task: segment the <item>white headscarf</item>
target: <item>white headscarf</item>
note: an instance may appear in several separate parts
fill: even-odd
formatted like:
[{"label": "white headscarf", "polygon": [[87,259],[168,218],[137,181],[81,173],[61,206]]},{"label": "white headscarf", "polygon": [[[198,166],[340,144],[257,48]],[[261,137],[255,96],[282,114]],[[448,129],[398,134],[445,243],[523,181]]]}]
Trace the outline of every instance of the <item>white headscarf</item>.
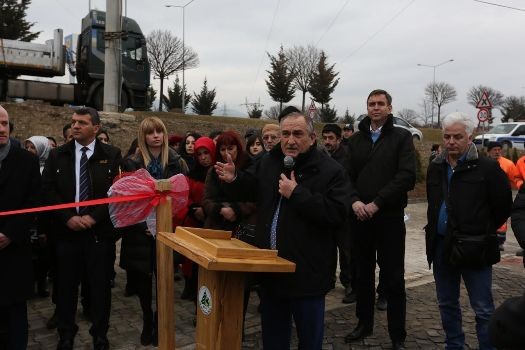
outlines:
[{"label": "white headscarf", "polygon": [[47,137],[43,136],[33,136],[29,138],[24,141],[30,141],[34,145],[38,155],[40,164],[40,172],[42,173],[44,166],[45,162],[47,159],[52,148],[49,144],[49,141]]}]

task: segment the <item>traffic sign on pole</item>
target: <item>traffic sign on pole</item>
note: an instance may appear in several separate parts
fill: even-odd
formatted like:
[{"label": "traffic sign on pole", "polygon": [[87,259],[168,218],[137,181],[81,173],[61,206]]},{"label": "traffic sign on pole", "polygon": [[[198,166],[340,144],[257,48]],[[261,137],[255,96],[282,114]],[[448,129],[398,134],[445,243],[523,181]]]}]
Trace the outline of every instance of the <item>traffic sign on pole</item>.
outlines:
[{"label": "traffic sign on pole", "polygon": [[481,108],[478,113],[477,116],[478,120],[483,123],[487,121],[488,121],[489,117],[489,110],[485,108]]},{"label": "traffic sign on pole", "polygon": [[476,106],[476,108],[481,109],[489,109],[493,107],[488,95],[487,91],[483,91],[482,97],[481,98],[478,102]]}]

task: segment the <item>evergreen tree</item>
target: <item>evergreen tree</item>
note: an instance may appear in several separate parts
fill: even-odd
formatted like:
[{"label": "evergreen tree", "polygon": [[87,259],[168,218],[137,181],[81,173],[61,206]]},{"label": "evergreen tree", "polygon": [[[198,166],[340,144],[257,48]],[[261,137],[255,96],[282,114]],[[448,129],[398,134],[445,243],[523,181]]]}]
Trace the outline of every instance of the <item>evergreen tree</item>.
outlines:
[{"label": "evergreen tree", "polygon": [[194,91],[194,96],[192,100],[192,108],[193,112],[202,115],[212,115],[213,111],[217,108],[218,103],[214,101],[216,94],[216,89],[208,90],[207,83],[207,78],[205,78],[203,86],[200,93],[197,95]]},{"label": "evergreen tree", "polygon": [[349,112],[348,108],[347,108],[343,117],[341,119],[340,117],[340,122],[345,124],[349,124],[353,125],[355,122],[355,116],[353,113],[352,116]]},{"label": "evergreen tree", "polygon": [[269,94],[274,101],[279,102],[280,111],[282,111],[282,104],[290,101],[295,95],[295,86],[293,85],[294,75],[288,66],[288,61],[286,57],[282,45],[276,57],[266,53],[270,59],[271,71],[267,71],[268,75],[268,80],[265,81],[268,88]]},{"label": "evergreen tree", "polygon": [[155,101],[156,97],[156,91],[151,84],[148,88],[147,93],[147,105],[146,110],[151,110],[153,106],[153,102]]},{"label": "evergreen tree", "polygon": [[34,25],[36,23],[31,23],[26,20],[26,11],[32,0],[0,0],[0,38],[14,40],[31,41],[37,38],[41,32],[31,32],[30,30]]},{"label": "evergreen tree", "polygon": [[321,53],[317,67],[313,72],[312,79],[311,79],[309,91],[313,98],[315,102],[320,103],[322,108],[326,104],[332,99],[331,95],[335,89],[339,82],[339,78],[335,79],[339,73],[334,72],[334,68],[335,64],[328,66],[327,63],[327,58],[323,50]]},{"label": "evergreen tree", "polygon": [[337,120],[337,112],[335,108],[331,108],[327,102],[326,104],[322,106],[320,110],[320,114],[321,122],[326,123],[335,123]]},{"label": "evergreen tree", "polygon": [[[182,87],[179,79],[177,74],[176,78],[172,89],[168,87],[168,97],[169,101],[168,106],[169,109],[173,109],[175,108],[182,109]],[[191,95],[186,93],[185,96],[185,109],[186,109],[189,104],[191,100]],[[186,87],[184,87],[185,93],[186,91]],[[184,109],[183,113],[187,112],[186,111]]]},{"label": "evergreen tree", "polygon": [[251,109],[248,110],[248,112],[249,118],[258,119],[259,119],[263,116],[262,115],[263,110],[259,108],[260,107],[256,104],[253,104]]}]

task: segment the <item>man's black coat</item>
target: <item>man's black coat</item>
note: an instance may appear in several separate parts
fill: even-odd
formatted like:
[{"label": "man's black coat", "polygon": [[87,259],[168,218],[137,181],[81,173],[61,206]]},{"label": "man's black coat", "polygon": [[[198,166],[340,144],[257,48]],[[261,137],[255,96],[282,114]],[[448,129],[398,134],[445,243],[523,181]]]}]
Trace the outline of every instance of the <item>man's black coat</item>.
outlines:
[{"label": "man's black coat", "polygon": [[[42,176],[44,198],[49,205],[75,202],[76,188],[75,161],[75,142],[73,141],[51,151],[46,163]],[[108,190],[112,184],[114,177],[118,174],[118,170],[121,160],[121,154],[118,148],[102,143],[97,139],[93,155],[89,158],[88,167],[91,184],[90,188],[91,192],[90,199],[106,198]],[[58,224],[56,228],[57,238],[71,238],[78,234],[95,233],[99,239],[106,238],[114,239],[114,231],[109,215],[107,204],[89,207],[86,214],[91,215],[96,222],[92,230],[76,232],[67,228],[66,224],[69,219],[77,214],[76,208],[65,209],[52,212],[54,220]]]},{"label": "man's black coat", "polygon": [[[512,194],[508,179],[496,161],[478,155],[475,145],[471,144],[465,156],[465,161],[458,163],[451,178],[448,188],[450,206],[449,211],[453,216],[460,232],[475,235],[494,233],[509,217],[512,204]],[[427,215],[428,223],[426,227],[426,248],[428,263],[432,263],[434,256],[436,235],[440,209],[444,199],[443,181],[446,175],[447,167],[446,157],[447,153],[443,152],[430,163],[427,173],[427,194],[428,204]],[[451,230],[449,218],[447,232]]]},{"label": "man's black coat", "polygon": [[[350,189],[348,176],[341,166],[323,151],[318,150],[315,144],[306,152],[298,156],[294,167],[295,177],[298,184],[289,199],[282,198],[279,215],[277,235],[277,247],[279,256],[296,263],[296,273],[269,274],[264,276],[263,285],[271,295],[290,297],[313,296],[325,295],[334,286],[335,260],[336,250],[335,233],[345,222],[349,207],[349,193]],[[276,146],[251,168],[245,173],[240,172],[236,181],[226,187],[238,198],[257,201],[257,210],[256,245],[261,248],[269,248],[272,221],[280,196],[278,191],[280,174],[284,172],[283,165],[284,156],[280,146]]]},{"label": "man's black coat", "polygon": [[[31,297],[34,291],[32,271],[32,261],[29,228],[34,219],[34,215],[25,214],[0,217],[0,232],[10,238],[11,242],[8,246],[0,250],[0,306],[24,301]],[[0,212],[35,207],[39,205],[40,179],[40,173],[38,159],[30,153],[20,148],[11,146],[9,153],[2,163],[0,170]]]}]

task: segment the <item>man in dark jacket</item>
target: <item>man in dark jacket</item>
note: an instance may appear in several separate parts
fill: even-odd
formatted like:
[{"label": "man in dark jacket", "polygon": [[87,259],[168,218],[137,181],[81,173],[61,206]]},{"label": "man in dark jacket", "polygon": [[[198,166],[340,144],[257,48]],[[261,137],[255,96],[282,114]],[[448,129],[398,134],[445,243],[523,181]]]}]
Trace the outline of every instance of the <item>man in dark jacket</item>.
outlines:
[{"label": "man in dark jacket", "polygon": [[496,162],[485,157],[480,157],[472,140],[474,125],[472,118],[463,113],[455,112],[445,117],[443,121],[443,139],[445,150],[430,163],[427,174],[428,222],[426,229],[426,248],[429,265],[433,263],[433,270],[442,324],[446,336],[445,343],[447,349],[463,349],[465,340],[462,325],[461,308],[459,302],[461,278],[465,282],[471,305],[476,315],[476,330],[480,349],[494,349],[489,340],[488,331],[489,320],[494,311],[494,307],[491,290],[492,282],[492,265],[499,260],[499,251],[496,231],[508,218],[512,203],[511,189],[507,177]]},{"label": "man in dark jacket", "polygon": [[[491,318],[489,326],[490,342],[499,349],[520,350],[525,348],[525,313],[525,294],[520,296],[509,298],[497,308]],[[514,201],[511,216],[512,229],[517,241],[523,250],[525,247],[525,186],[522,185]],[[524,267],[525,265],[525,257],[524,259]]]},{"label": "man in dark jacket", "polygon": [[[27,301],[33,294],[34,288],[32,274],[32,260],[29,227],[33,219],[32,215],[11,215],[0,217],[0,349],[26,349],[28,340]],[[8,112],[0,105],[0,212],[34,207],[38,206],[38,196],[40,189],[40,176],[39,165],[37,157],[19,147],[13,147],[9,138],[10,131]]]},{"label": "man in dark jacket", "polygon": [[348,342],[361,339],[373,333],[374,316],[376,253],[385,282],[381,289],[387,300],[388,330],[394,349],[403,349],[406,335],[405,325],[406,313],[406,299],[404,277],[405,236],[404,209],[407,204],[407,192],[413,188],[415,183],[415,153],[411,135],[406,129],[393,127],[392,97],[385,90],[374,90],[369,95],[367,101],[368,115],[359,123],[359,130],[349,140],[351,184],[357,189],[351,199],[353,214],[350,219],[352,230],[354,230],[357,255],[357,297],[356,314],[359,320],[357,327],[344,338]]},{"label": "man in dark jacket", "polygon": [[[295,263],[296,272],[288,274],[266,274],[262,280],[262,323],[263,345],[265,349],[282,349],[290,347],[292,316],[296,325],[300,349],[321,349],[323,339],[325,295],[334,285],[336,242],[335,238],[336,232],[345,222],[345,217],[348,213],[349,193],[349,182],[346,173],[338,163],[316,147],[316,137],[312,121],[294,107],[287,107],[279,117],[281,133],[280,146],[276,146],[248,171],[235,174],[235,167],[231,159],[226,163],[217,163],[216,170],[220,180],[232,183],[226,186],[235,196],[258,201],[256,236],[257,246],[264,248],[278,249],[278,255]],[[286,155],[294,159],[293,171],[282,164]]]},{"label": "man in dark jacket", "polygon": [[[351,241],[351,233],[348,221],[337,233],[336,237],[338,250],[340,271],[339,278],[341,283],[345,289],[345,295],[342,302],[347,304],[354,303],[356,299],[356,265],[355,252],[351,251],[353,245]],[[323,127],[322,136],[324,147],[328,154],[342,166],[348,174],[350,166],[347,148],[342,145],[342,137],[341,128],[336,124],[327,124]]]},{"label": "man in dark jacket", "polygon": [[[111,296],[109,267],[114,246],[114,229],[110,220],[107,204],[54,211],[53,215],[56,223],[57,299],[58,332],[61,338],[56,349],[72,349],[75,335],[78,329],[75,320],[77,301],[77,290],[83,271],[87,271],[87,277],[90,290],[90,313],[93,324],[90,330],[93,340],[95,349],[106,349],[110,346],[106,336],[109,324]],[[74,140],[52,151],[47,160],[43,174],[43,185],[45,198],[49,204],[69,203],[107,197],[107,192],[117,172],[121,157],[120,149],[102,143],[95,138],[100,127],[100,118],[96,110],[89,108],[82,108],[74,112],[72,119],[72,131]]]}]

